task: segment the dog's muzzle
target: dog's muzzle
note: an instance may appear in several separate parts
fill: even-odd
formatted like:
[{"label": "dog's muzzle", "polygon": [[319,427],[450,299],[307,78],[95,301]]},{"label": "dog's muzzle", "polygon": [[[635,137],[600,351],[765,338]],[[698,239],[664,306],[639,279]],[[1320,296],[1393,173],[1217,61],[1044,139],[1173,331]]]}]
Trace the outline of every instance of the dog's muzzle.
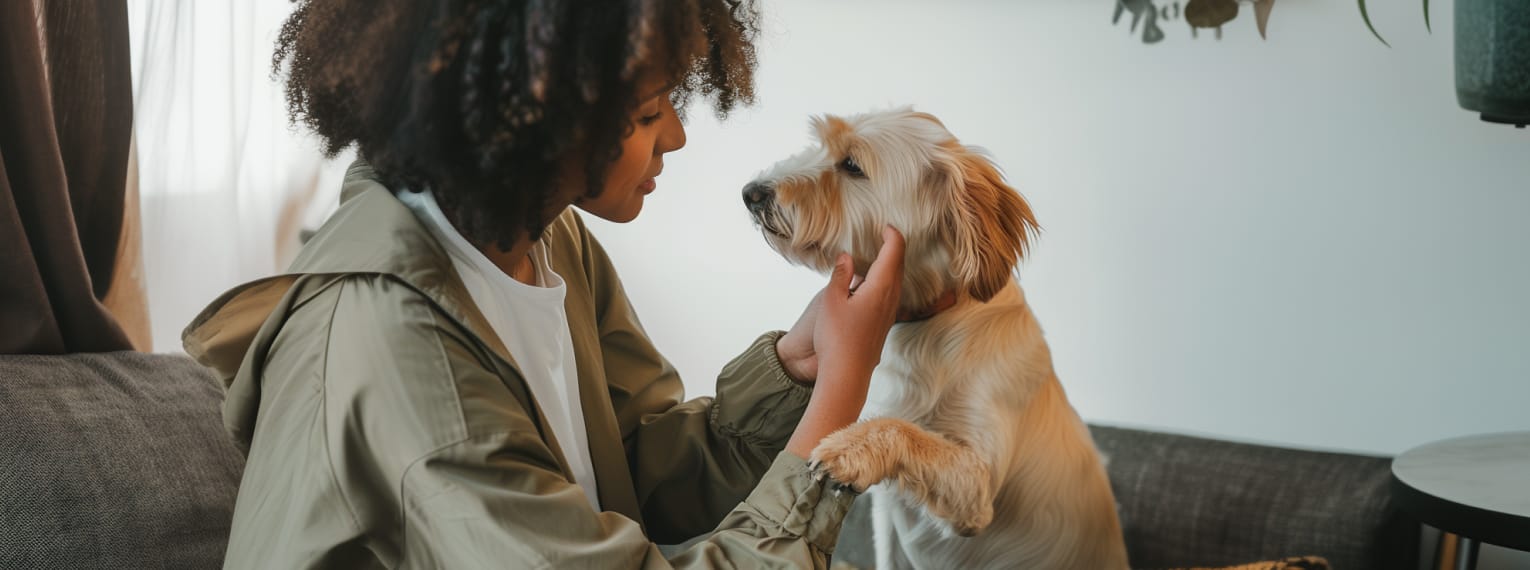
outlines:
[{"label": "dog's muzzle", "polygon": [[775,197],[775,189],[771,185],[755,181],[746,185],[743,190],[743,199],[746,206],[751,213],[757,215],[772,208]]}]

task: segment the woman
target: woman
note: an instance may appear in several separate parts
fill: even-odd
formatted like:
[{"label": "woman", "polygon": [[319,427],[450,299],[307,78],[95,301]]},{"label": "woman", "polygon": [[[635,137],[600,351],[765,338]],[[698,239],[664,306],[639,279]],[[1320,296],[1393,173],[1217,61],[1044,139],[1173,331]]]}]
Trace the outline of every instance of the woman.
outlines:
[{"label": "woman", "polygon": [[[600,567],[823,566],[852,497],[811,476],[804,460],[822,437],[856,420],[894,313],[901,272],[902,238],[889,229],[882,255],[852,297],[849,261],[841,259],[826,287],[788,333],[766,333],[720,373],[716,399],[682,400],[682,383],[645,335],[606,254],[569,206],[621,223],[637,217],[667,154],[686,143],[677,109],[695,93],[714,97],[719,113],[752,96],[754,13],[752,6],[717,0],[579,1],[313,0],[300,4],[283,29],[274,61],[287,67],[291,112],[325,139],[331,153],[355,144],[363,158],[347,174],[341,207],[308,243],[287,274],[247,284],[224,295],[193,322],[184,336],[187,351],[218,371],[229,385],[224,410],[227,427],[248,453],[227,556],[228,567]],[[674,543],[708,534],[667,561],[653,542]]]}]

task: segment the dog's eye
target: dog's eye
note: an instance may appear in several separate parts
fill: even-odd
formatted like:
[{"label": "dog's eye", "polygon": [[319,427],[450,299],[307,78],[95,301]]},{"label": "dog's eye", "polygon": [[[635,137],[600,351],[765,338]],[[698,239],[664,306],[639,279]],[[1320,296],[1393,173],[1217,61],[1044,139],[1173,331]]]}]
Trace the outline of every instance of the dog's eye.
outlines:
[{"label": "dog's eye", "polygon": [[866,175],[852,157],[847,157],[839,163],[838,167],[854,177],[866,178]]}]

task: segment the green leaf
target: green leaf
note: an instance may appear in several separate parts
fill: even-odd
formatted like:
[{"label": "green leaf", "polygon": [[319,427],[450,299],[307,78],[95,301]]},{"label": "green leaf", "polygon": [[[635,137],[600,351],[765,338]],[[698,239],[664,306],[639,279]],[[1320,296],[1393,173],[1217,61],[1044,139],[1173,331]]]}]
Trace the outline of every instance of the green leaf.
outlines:
[{"label": "green leaf", "polygon": [[1426,30],[1432,34],[1432,28],[1430,22],[1430,12],[1429,7],[1430,3],[1429,0],[1423,0],[1424,19],[1426,26]]},{"label": "green leaf", "polygon": [[1358,6],[1365,24],[1368,28],[1378,40],[1388,47],[1391,45],[1376,31],[1369,17],[1366,5],[1366,0],[1358,0]]}]

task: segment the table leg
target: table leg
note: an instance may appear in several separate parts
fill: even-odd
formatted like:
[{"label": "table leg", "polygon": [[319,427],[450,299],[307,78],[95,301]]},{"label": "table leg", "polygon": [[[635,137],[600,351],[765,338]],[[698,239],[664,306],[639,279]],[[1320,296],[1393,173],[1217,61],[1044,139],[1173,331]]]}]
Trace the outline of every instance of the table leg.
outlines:
[{"label": "table leg", "polygon": [[1436,545],[1431,561],[1430,570],[1454,570],[1455,554],[1457,543],[1457,539],[1456,535],[1443,531],[1438,531]]},{"label": "table leg", "polygon": [[1479,547],[1480,543],[1477,540],[1462,536],[1464,537],[1458,537],[1456,555],[1455,557],[1457,570],[1475,570],[1477,561]]}]

